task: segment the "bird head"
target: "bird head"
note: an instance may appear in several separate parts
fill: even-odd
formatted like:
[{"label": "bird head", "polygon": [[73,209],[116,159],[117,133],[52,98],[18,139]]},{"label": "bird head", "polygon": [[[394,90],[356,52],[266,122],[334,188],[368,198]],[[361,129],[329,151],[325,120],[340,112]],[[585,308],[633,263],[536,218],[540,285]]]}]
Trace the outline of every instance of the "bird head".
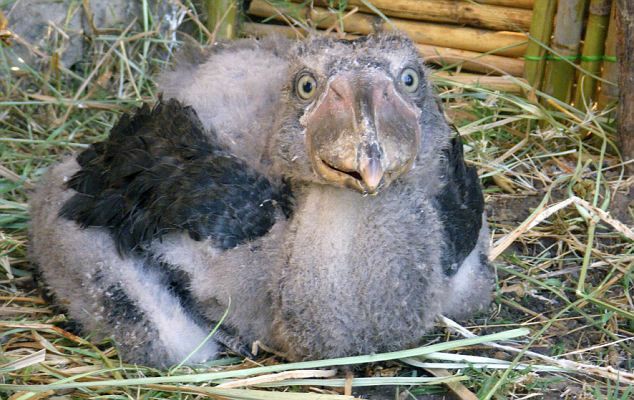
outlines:
[{"label": "bird head", "polygon": [[417,160],[423,136],[421,129],[422,115],[431,95],[426,78],[426,70],[412,42],[401,34],[384,34],[351,40],[342,40],[320,37],[298,43],[291,53],[288,82],[284,95],[285,108],[281,110],[282,116],[273,144],[285,173],[299,179],[350,188],[363,193],[375,194],[411,169]]}]

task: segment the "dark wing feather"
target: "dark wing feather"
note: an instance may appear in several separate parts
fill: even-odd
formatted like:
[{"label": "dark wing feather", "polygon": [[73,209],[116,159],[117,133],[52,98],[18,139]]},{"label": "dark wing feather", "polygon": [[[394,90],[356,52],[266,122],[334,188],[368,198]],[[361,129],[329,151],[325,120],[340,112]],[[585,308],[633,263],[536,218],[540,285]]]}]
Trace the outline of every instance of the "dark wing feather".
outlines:
[{"label": "dark wing feather", "polygon": [[103,227],[109,229],[120,251],[124,253],[141,247],[169,232],[186,231],[195,241],[211,237],[219,248],[227,249],[264,235],[273,226],[278,208],[288,216],[290,208],[290,192],[285,184],[275,184],[226,151],[215,142],[213,134],[207,135],[193,109],[183,106],[174,99],[151,108],[146,105],[133,116],[124,115],[113,128],[108,139],[91,147],[78,155],[77,160],[81,168],[67,184],[78,192],[65,203],[59,215],[75,221],[83,227]]},{"label": "dark wing feather", "polygon": [[451,275],[456,272],[464,260],[476,245],[482,224],[482,216],[484,209],[484,200],[479,179],[475,168],[465,166],[462,142],[460,136],[456,135],[451,141],[451,145],[445,152],[444,179],[446,183],[441,192],[437,195],[436,200],[445,231],[446,240],[445,247],[442,257],[443,267],[446,274]]}]

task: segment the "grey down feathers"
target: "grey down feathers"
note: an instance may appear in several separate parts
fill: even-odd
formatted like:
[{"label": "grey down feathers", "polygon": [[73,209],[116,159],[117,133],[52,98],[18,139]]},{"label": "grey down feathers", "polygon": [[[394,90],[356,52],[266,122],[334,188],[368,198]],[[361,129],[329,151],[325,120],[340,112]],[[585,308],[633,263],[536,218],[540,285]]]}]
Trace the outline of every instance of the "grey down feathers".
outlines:
[{"label": "grey down feathers", "polygon": [[411,42],[399,34],[383,34],[350,41],[319,37],[295,43],[282,39],[244,40],[213,46],[199,62],[181,61],[158,79],[163,100],[120,119],[106,140],[49,168],[31,199],[31,255],[51,293],[85,332],[114,339],[125,361],[165,367],[181,361],[202,342],[227,310],[227,315],[217,333],[187,361],[193,364],[212,359],[226,349],[248,356],[251,343],[258,340],[286,354],[292,360],[366,354],[415,346],[440,313],[461,319],[489,305],[493,276],[487,261],[488,236],[479,181],[474,169],[464,165],[461,143],[444,119],[426,76],[428,72]]}]

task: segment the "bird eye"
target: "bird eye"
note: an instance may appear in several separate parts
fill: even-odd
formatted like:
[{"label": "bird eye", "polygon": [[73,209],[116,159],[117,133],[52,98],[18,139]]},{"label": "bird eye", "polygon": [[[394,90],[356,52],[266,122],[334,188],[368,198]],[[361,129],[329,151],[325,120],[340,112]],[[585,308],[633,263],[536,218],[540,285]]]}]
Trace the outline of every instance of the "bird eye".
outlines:
[{"label": "bird eye", "polygon": [[406,91],[412,93],[418,89],[419,85],[419,76],[418,72],[411,68],[407,68],[402,71],[400,78],[401,82],[405,90]]},{"label": "bird eye", "polygon": [[307,100],[311,98],[315,93],[317,84],[315,79],[309,74],[305,73],[297,80],[296,89],[297,93],[302,99]]}]

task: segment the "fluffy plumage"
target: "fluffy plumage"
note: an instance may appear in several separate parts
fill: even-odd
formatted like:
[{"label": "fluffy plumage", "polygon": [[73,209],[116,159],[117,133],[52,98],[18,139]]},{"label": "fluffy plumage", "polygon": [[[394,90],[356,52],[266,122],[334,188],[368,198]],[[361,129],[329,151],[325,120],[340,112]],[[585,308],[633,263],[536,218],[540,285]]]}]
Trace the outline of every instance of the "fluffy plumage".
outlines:
[{"label": "fluffy plumage", "polygon": [[488,305],[493,276],[487,263],[488,231],[483,215],[483,198],[475,170],[464,164],[461,144],[445,121],[425,77],[427,72],[412,43],[396,33],[348,41],[320,37],[293,44],[282,39],[245,40],[213,48],[201,64],[182,62],[160,80],[167,101],[120,120],[107,140],[51,169],[31,200],[33,257],[52,291],[86,330],[114,336],[127,360],[164,366],[184,358],[229,307],[222,329],[190,362],[216,357],[220,345],[246,354],[245,346],[258,339],[287,353],[290,359],[320,358],[392,350],[416,345],[439,313],[463,318]]}]

